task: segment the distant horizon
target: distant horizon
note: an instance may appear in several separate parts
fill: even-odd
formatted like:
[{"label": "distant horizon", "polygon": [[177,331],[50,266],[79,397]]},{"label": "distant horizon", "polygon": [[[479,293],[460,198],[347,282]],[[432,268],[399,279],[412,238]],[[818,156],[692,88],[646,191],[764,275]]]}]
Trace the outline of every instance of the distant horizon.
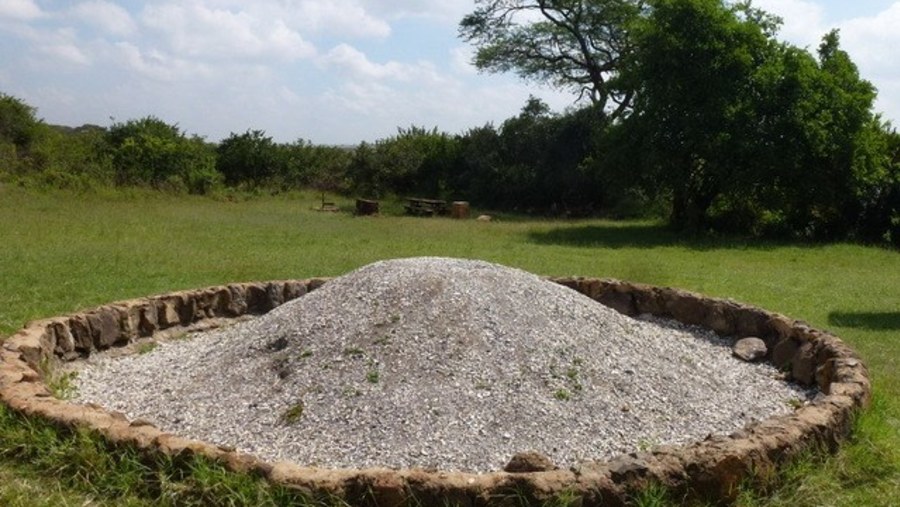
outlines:
[{"label": "distant horizon", "polygon": [[[490,123],[497,126],[520,111],[531,94],[545,101],[555,113],[576,105],[574,95],[519,80],[514,74],[479,74],[470,62],[474,49],[456,36],[458,21],[475,7],[472,0],[433,2],[374,0],[313,0],[241,2],[234,0],[155,0],[146,2],[98,0],[75,2],[11,0],[0,4],[0,42],[7,56],[0,63],[0,92],[15,96],[37,109],[37,116],[48,123],[73,128],[87,124],[108,127],[113,123],[153,116],[212,143],[248,130],[261,130],[280,143],[302,139],[318,145],[352,146],[393,136],[399,128],[418,126],[455,134]],[[834,27],[840,29],[842,46],[860,69],[860,75],[874,84],[880,93],[874,109],[886,120],[900,121],[900,60],[892,56],[900,44],[900,1],[872,0],[850,3],[839,0],[756,0],[753,4],[785,19],[779,37],[814,53],[822,36]]]}]

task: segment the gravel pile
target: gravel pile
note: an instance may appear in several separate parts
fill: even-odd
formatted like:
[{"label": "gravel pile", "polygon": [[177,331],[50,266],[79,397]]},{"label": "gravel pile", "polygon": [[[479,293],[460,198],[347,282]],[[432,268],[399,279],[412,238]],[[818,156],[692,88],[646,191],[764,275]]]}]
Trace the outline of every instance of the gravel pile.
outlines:
[{"label": "gravel pile", "polygon": [[738,430],[751,421],[790,411],[790,400],[805,400],[810,393],[779,380],[772,366],[743,363],[731,357],[730,343],[710,332],[663,321],[636,320],[620,314],[576,292],[522,271],[478,261],[437,258],[417,258],[378,262],[334,280],[319,289],[255,319],[162,344],[150,353],[91,360],[77,376],[77,402],[93,402],[152,422],[164,430],[237,449],[270,460],[286,460],[321,467],[418,467],[477,472],[500,470],[516,452],[538,451],[564,467],[662,443],[678,444]]}]

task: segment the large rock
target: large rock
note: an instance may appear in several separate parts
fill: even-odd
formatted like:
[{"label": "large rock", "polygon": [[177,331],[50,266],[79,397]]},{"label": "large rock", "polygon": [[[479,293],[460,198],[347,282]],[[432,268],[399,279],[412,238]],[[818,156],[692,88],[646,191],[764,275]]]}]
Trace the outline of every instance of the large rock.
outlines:
[{"label": "large rock", "polygon": [[764,359],[768,351],[766,344],[762,339],[755,337],[748,337],[738,340],[733,347],[733,355],[742,360],[749,362],[756,362]]},{"label": "large rock", "polygon": [[548,457],[533,451],[515,453],[503,470],[512,473],[519,473],[538,472],[555,470],[557,467]]}]

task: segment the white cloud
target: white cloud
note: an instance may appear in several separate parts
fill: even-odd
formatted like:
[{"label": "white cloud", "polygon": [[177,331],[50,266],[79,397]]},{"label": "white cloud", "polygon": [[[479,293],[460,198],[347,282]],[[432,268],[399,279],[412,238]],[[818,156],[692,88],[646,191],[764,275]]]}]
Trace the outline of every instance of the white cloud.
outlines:
[{"label": "white cloud", "polygon": [[851,19],[841,25],[841,42],[851,54],[854,60],[861,68],[871,72],[871,77],[887,77],[900,80],[900,64],[897,57],[897,49],[900,45],[900,32],[897,28],[900,24],[900,1],[886,10],[873,17]]},{"label": "white cloud", "polygon": [[216,75],[212,68],[207,65],[172,56],[157,50],[143,50],[132,43],[123,41],[115,43],[107,48],[108,52],[106,56],[111,62],[124,69],[134,71],[143,76],[156,81],[170,82],[181,80],[197,80]]},{"label": "white cloud", "polygon": [[471,63],[473,59],[475,51],[471,46],[458,46],[450,50],[451,67],[458,73],[463,74],[475,74],[478,72],[476,67]]},{"label": "white cloud", "polygon": [[343,37],[374,37],[383,38],[389,36],[391,32],[390,25],[383,19],[370,15],[365,7],[356,0],[301,0],[297,2],[289,2],[283,7],[280,2],[275,7],[269,2],[258,2],[260,10],[266,12],[270,15],[279,15],[293,21],[297,26],[316,33],[339,35]]},{"label": "white cloud", "polygon": [[753,5],[773,14],[780,16],[784,22],[779,33],[779,38],[790,42],[800,47],[804,47],[815,51],[823,35],[829,30],[825,22],[824,10],[819,3],[807,0],[755,0]]},{"label": "white cloud", "polygon": [[259,17],[247,11],[213,7],[214,2],[203,2],[195,0],[188,2],[165,2],[145,7],[141,15],[143,23],[161,33],[172,50],[179,55],[223,59],[273,57],[290,60],[309,57],[315,55],[315,48],[296,31],[287,26],[283,19]]},{"label": "white cloud", "polygon": [[3,0],[0,4],[0,18],[10,18],[20,20],[30,20],[41,17],[43,13],[39,6],[32,0]]},{"label": "white cloud", "polygon": [[69,43],[62,43],[58,44],[53,44],[43,45],[37,49],[46,56],[65,63],[80,65],[87,65],[91,63],[90,58],[80,49],[73,44]]},{"label": "white cloud", "polygon": [[391,61],[382,64],[373,62],[362,52],[345,42],[336,46],[323,56],[321,61],[325,66],[337,69],[353,78],[365,80],[391,80],[407,82],[416,82],[422,84],[432,83],[443,79],[439,74],[432,63],[425,61],[413,63],[406,63]]},{"label": "white cloud", "polygon": [[859,68],[862,77],[876,83],[879,92],[875,110],[884,112],[889,119],[900,121],[900,62],[897,58],[897,49],[900,45],[900,31],[896,30],[900,23],[900,2],[895,2],[892,6],[874,16],[857,18],[844,22],[841,26],[841,43]]},{"label": "white cloud", "polygon": [[91,64],[93,60],[79,43],[75,30],[68,28],[60,28],[55,30],[44,30],[30,29],[21,31],[20,35],[31,42],[33,51],[40,55],[40,58],[33,58],[29,61],[29,65],[51,69],[60,64],[84,66]]},{"label": "white cloud", "polygon": [[106,33],[114,35],[123,36],[129,35],[135,32],[136,25],[128,11],[118,5],[108,1],[102,0],[93,0],[77,4],[72,10],[73,15],[77,18],[85,22],[96,26]]},{"label": "white cloud", "polygon": [[448,23],[456,24],[467,14],[473,10],[475,6],[472,0],[448,0],[425,2],[418,0],[369,0],[366,5],[381,16],[391,19],[414,17],[434,19]]}]

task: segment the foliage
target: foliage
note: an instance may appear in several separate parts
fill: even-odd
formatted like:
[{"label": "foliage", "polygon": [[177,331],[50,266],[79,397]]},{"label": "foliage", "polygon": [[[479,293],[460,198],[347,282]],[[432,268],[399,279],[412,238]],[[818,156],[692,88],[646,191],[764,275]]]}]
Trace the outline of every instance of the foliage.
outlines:
[{"label": "foliage", "polygon": [[156,188],[176,190],[187,189],[195,193],[204,193],[209,191],[218,178],[214,171],[214,154],[200,137],[188,138],[176,125],[172,125],[152,116],[115,124],[109,128],[106,137],[111,152],[116,185],[149,185]]},{"label": "foliage", "polygon": [[291,144],[281,145],[281,149],[286,160],[283,169],[284,171],[280,178],[280,186],[285,189],[310,188],[330,192],[347,192],[349,185],[346,173],[352,157],[352,152],[345,148],[333,146],[315,145],[305,140],[299,140]]},{"label": "foliage", "polygon": [[672,199],[671,222],[687,230],[724,229],[755,233],[780,233],[809,238],[839,238],[854,234],[864,201],[875,188],[884,188],[888,171],[885,130],[871,112],[875,94],[871,84],[861,79],[849,57],[840,48],[836,31],[825,36],[816,61],[808,52],[774,40],[772,30],[778,22],[755,10],[748,16],[746,3],[730,6],[718,0],[660,0],[652,2],[652,13],[636,27],[634,59],[628,67],[628,75],[639,87],[634,114],[625,121],[626,135],[638,140],[634,157],[646,183],[669,191]]},{"label": "foliage", "polygon": [[9,143],[21,150],[26,149],[30,144],[40,123],[36,116],[36,110],[20,99],[0,92],[0,142]]},{"label": "foliage", "polygon": [[464,17],[459,26],[460,35],[478,48],[474,62],[479,69],[495,72],[515,71],[523,78],[552,83],[558,87],[575,91],[581,98],[587,94],[599,115],[605,115],[609,106],[614,106],[610,115],[614,120],[627,110],[634,92],[618,78],[622,60],[632,49],[628,28],[632,21],[641,14],[643,2],[639,0],[477,0],[475,11]]},{"label": "foliage", "polygon": [[280,166],[283,162],[276,143],[261,130],[249,130],[242,134],[233,133],[227,138],[220,142],[217,148],[216,168],[224,177],[226,185],[235,185],[244,182],[248,182],[253,185],[259,185],[276,174],[283,172]]},{"label": "foliage", "polygon": [[380,140],[374,144],[362,143],[355,151],[347,169],[347,176],[352,183],[352,189],[362,195],[370,197],[382,197],[390,193],[397,194],[421,193],[429,196],[444,197],[453,192],[448,183],[452,177],[458,155],[458,140],[449,134],[413,126],[407,129],[398,129],[398,134],[392,137]]}]

